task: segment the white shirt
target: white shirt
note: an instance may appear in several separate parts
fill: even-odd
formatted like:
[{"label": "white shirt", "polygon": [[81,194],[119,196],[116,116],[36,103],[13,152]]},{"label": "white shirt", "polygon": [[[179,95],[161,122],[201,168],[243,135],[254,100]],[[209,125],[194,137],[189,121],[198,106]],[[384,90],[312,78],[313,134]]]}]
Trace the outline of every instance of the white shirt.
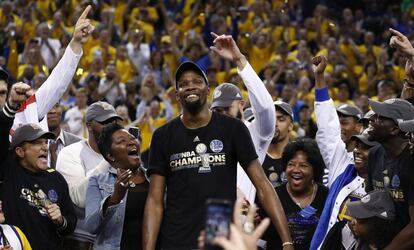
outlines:
[{"label": "white shirt", "polygon": [[150,56],[150,48],[148,44],[142,43],[141,43],[139,48],[134,48],[134,45],[130,42],[125,46],[127,47],[128,55],[130,59],[137,69],[140,71],[144,68],[142,67],[147,64],[149,60]]},{"label": "white shirt", "polygon": [[10,132],[11,136],[14,132],[14,130],[22,124],[33,123],[37,124],[44,130],[48,131],[47,119],[44,119],[49,111],[59,100],[64,94],[72,79],[77,67],[82,54],[76,55],[69,46],[66,49],[64,54],[50,75],[33,96],[29,97],[15,116],[13,126]]},{"label": "white shirt", "polygon": [[[248,91],[250,101],[254,114],[255,119],[251,123],[245,122],[245,123],[248,128],[258,156],[259,162],[262,164],[264,160],[270,143],[274,135],[276,120],[275,107],[274,107],[272,98],[265,86],[249,63],[248,62],[241,71],[238,68],[238,72],[242,79]],[[253,184],[241,166],[238,163],[237,176],[237,186],[249,201],[252,205],[255,202],[256,190]]]},{"label": "white shirt", "polygon": [[[338,116],[332,99],[321,102],[315,101],[315,111],[318,130],[315,138],[326,166],[329,172],[328,183],[329,189],[339,175],[343,173],[343,172],[349,164],[354,164],[353,152],[347,152],[346,145],[341,138],[341,130]],[[358,176],[356,178],[343,188],[341,190],[336,198],[329,222],[327,233],[338,220],[338,216],[342,204],[350,194],[360,197],[366,194],[365,190],[363,187],[364,179]]]},{"label": "white shirt", "polygon": [[[40,46],[40,52],[45,64],[49,69],[54,67],[55,63],[59,56],[59,51],[61,47],[61,44],[59,40],[57,39],[48,38],[48,42],[50,46],[50,49],[45,43],[41,43]],[[51,48],[54,52],[55,57],[50,50]],[[42,41],[39,37],[38,40],[40,42]]]},{"label": "white shirt", "polygon": [[94,151],[89,145],[87,141],[80,141],[63,148],[57,157],[56,170],[60,172],[68,183],[70,197],[75,205],[81,208],[84,208],[87,188],[88,187],[89,177],[103,172],[107,170],[110,164],[106,162],[101,154]]},{"label": "white shirt", "polygon": [[104,96],[108,103],[109,103],[114,106],[115,106],[115,101],[119,98],[125,100],[126,96],[126,91],[125,86],[124,84],[120,82],[118,83],[120,90],[121,94],[119,95],[118,91],[118,87],[116,85],[112,85],[112,82],[108,81],[107,78],[102,78],[100,81],[98,89],[99,94],[102,95],[106,92],[105,96]]}]

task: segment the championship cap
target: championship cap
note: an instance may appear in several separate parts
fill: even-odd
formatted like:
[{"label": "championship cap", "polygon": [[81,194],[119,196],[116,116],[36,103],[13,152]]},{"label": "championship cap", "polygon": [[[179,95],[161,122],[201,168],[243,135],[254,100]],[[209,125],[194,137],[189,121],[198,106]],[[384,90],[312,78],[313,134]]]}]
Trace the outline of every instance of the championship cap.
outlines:
[{"label": "championship cap", "polygon": [[369,193],[363,197],[358,201],[350,202],[347,207],[349,212],[352,217],[358,219],[362,219],[374,217],[378,217],[387,220],[391,221],[395,219],[396,215],[395,206],[393,200],[390,196],[387,191],[381,190],[376,190]]},{"label": "championship cap", "polygon": [[242,100],[243,98],[240,90],[236,85],[229,83],[224,83],[222,84],[221,84],[215,89],[211,106],[212,109],[218,107],[229,107],[234,100]]},{"label": "championship cap", "polygon": [[26,124],[17,128],[14,132],[11,141],[10,146],[11,150],[20,145],[24,142],[30,142],[36,140],[40,138],[54,139],[55,137],[56,136],[52,133],[47,131],[42,130],[41,127],[36,124]]},{"label": "championship cap", "polygon": [[414,119],[414,107],[412,104],[405,100],[397,98],[393,98],[387,100],[383,102],[379,102],[369,99],[369,103],[373,111],[377,114],[384,117],[392,119],[398,124],[399,120],[410,120]]},{"label": "championship cap", "polygon": [[371,141],[368,139],[369,135],[368,136],[367,130],[365,130],[360,134],[351,136],[351,140],[358,140],[362,142],[364,144],[370,147],[373,147],[379,145],[379,143],[375,141]]},{"label": "championship cap", "polygon": [[414,132],[414,119],[410,120],[404,121],[400,121],[398,124],[401,131],[408,133]]},{"label": "championship cap", "polygon": [[293,121],[294,118],[293,111],[290,105],[290,104],[287,103],[279,100],[274,102],[273,103],[276,108],[279,108],[283,110],[286,114],[290,116]]},{"label": "championship cap", "polygon": [[360,118],[358,122],[362,123],[367,122],[369,122],[369,119],[375,114],[374,111],[370,110],[368,112],[364,114],[364,115],[361,119]]},{"label": "championship cap", "polygon": [[122,120],[124,120],[119,116],[118,116],[113,106],[106,102],[100,101],[98,101],[89,106],[86,113],[86,121],[89,122],[93,120],[95,120],[98,122],[103,122],[107,120],[112,118],[116,118]]},{"label": "championship cap", "polygon": [[175,74],[176,89],[178,89],[178,81],[183,73],[189,71],[193,71],[197,73],[198,75],[202,76],[208,86],[208,82],[207,77],[203,70],[195,63],[191,61],[185,61],[187,62],[183,62],[178,68]]},{"label": "championship cap", "polygon": [[357,107],[353,105],[347,104],[341,104],[336,107],[336,111],[340,114],[342,115],[354,117],[358,120],[362,118],[363,116],[363,114],[361,110]]}]

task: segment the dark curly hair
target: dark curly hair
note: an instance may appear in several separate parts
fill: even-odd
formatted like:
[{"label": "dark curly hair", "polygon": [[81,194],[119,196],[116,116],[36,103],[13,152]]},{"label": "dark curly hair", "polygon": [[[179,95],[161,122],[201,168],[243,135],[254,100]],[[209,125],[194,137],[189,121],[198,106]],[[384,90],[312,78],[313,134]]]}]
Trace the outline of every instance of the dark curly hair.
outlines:
[{"label": "dark curly hair", "polygon": [[111,162],[108,156],[110,154],[112,142],[112,136],[115,132],[119,130],[124,129],[124,127],[117,123],[110,123],[104,127],[101,133],[98,138],[97,142],[98,148],[100,152],[106,161]]},{"label": "dark curly hair", "polygon": [[289,143],[285,148],[283,152],[281,165],[284,171],[286,171],[287,165],[290,160],[295,156],[296,152],[301,151],[305,153],[307,157],[307,161],[309,162],[313,169],[314,175],[314,181],[317,183],[322,183],[322,179],[324,172],[325,165],[318,146],[316,142],[312,139],[306,138],[298,139]]}]

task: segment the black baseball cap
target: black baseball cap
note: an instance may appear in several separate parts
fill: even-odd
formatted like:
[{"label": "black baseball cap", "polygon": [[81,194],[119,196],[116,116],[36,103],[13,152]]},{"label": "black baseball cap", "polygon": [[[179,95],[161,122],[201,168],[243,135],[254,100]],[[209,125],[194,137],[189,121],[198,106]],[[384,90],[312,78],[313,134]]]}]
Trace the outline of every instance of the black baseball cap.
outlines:
[{"label": "black baseball cap", "polygon": [[215,90],[213,94],[213,99],[211,104],[211,108],[222,107],[229,107],[234,100],[243,100],[243,98],[240,90],[236,85],[229,83],[223,83],[218,86]]},{"label": "black baseball cap", "polygon": [[358,219],[362,219],[374,217],[378,217],[387,220],[391,221],[395,219],[396,213],[395,206],[393,200],[390,196],[387,191],[381,190],[376,190],[369,193],[363,197],[358,201],[350,202],[347,207],[347,209],[352,217]]},{"label": "black baseball cap", "polygon": [[398,124],[399,120],[409,120],[414,119],[414,106],[409,102],[403,99],[397,98],[393,98],[387,100],[383,102],[379,102],[369,99],[369,103],[373,111],[377,114],[384,117],[392,119]]},{"label": "black baseball cap", "polygon": [[337,106],[336,107],[336,111],[340,114],[345,116],[349,116],[354,117],[358,120],[362,118],[363,116],[363,114],[361,110],[357,107],[353,105],[347,104],[341,104]]},{"label": "black baseball cap", "polygon": [[36,140],[40,138],[54,139],[56,137],[53,133],[46,131],[43,130],[39,125],[35,124],[26,124],[17,128],[14,132],[11,139],[10,148],[13,149],[20,145],[24,142],[30,142]]},{"label": "black baseball cap", "polygon": [[8,82],[9,74],[5,69],[2,68],[4,67],[0,67],[0,80],[5,80],[3,81]]},{"label": "black baseball cap", "polygon": [[374,111],[370,110],[368,112],[364,114],[364,115],[361,119],[360,118],[358,122],[362,123],[366,121],[367,122],[369,122],[370,118],[374,115],[375,115]]},{"label": "black baseball cap", "polygon": [[370,136],[368,135],[367,130],[365,130],[360,134],[351,136],[351,140],[358,140],[369,147],[373,147],[379,145],[379,143],[375,141],[371,141],[367,138]]},{"label": "black baseball cap", "polygon": [[274,102],[273,103],[275,107],[275,108],[279,108],[283,110],[282,111],[291,117],[292,121],[294,118],[294,116],[293,111],[290,105],[290,104],[287,103],[279,100],[278,100]]},{"label": "black baseball cap", "polygon": [[176,89],[178,89],[178,81],[183,73],[189,71],[193,71],[202,76],[208,86],[208,82],[207,77],[204,71],[195,63],[191,61],[185,61],[187,62],[183,62],[178,68],[175,74]]},{"label": "black baseball cap", "polygon": [[412,132],[414,132],[414,119],[410,120],[404,121],[401,121],[398,123],[400,130],[407,133]]},{"label": "black baseball cap", "polygon": [[106,102],[100,101],[98,101],[89,106],[86,113],[86,121],[89,122],[93,120],[97,121],[98,122],[103,122],[107,120],[112,118],[116,118],[120,120],[124,120],[119,116],[118,116],[113,106]]}]

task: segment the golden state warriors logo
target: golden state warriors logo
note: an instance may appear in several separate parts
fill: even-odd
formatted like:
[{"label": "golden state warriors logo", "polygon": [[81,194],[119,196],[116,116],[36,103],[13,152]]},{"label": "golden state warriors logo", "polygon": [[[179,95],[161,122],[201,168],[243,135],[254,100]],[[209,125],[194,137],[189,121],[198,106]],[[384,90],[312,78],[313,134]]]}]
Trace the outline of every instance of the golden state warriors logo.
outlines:
[{"label": "golden state warriors logo", "polygon": [[215,139],[210,142],[210,149],[215,153],[221,152],[223,149],[223,144],[221,140],[219,140]]}]

